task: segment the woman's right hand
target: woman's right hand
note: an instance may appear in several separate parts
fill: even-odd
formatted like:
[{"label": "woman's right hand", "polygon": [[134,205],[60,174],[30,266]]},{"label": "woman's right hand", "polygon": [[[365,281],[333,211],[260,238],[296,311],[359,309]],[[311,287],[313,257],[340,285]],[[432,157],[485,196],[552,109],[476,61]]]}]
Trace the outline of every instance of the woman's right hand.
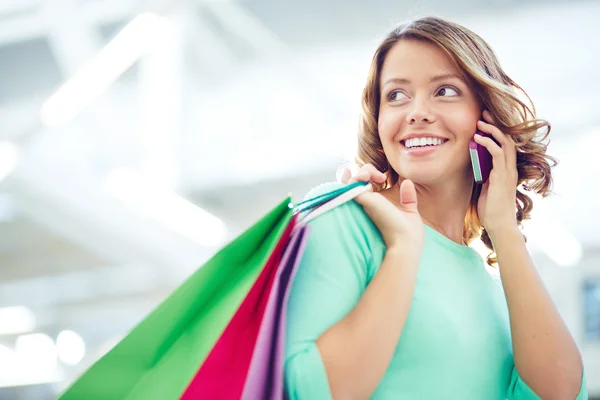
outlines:
[{"label": "woman's right hand", "polygon": [[[356,199],[379,230],[387,247],[388,251],[397,247],[414,251],[420,256],[424,241],[424,226],[417,207],[417,196],[415,187],[412,181],[405,179],[401,184],[399,190],[395,188],[389,189],[398,192],[393,194],[398,197],[398,206],[383,195],[369,191],[361,194]],[[346,185],[357,181],[383,183],[387,180],[385,175],[370,164],[364,164],[354,177],[348,167],[344,171],[341,179]]]}]

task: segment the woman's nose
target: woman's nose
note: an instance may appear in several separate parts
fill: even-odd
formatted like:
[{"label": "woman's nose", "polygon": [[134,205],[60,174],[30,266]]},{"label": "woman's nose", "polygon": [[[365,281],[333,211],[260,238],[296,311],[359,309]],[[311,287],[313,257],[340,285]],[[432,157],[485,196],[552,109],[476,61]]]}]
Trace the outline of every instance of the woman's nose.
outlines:
[{"label": "woman's nose", "polygon": [[412,107],[408,113],[406,117],[406,122],[410,124],[421,123],[430,123],[434,121],[434,117],[429,106],[425,100],[415,100]]}]

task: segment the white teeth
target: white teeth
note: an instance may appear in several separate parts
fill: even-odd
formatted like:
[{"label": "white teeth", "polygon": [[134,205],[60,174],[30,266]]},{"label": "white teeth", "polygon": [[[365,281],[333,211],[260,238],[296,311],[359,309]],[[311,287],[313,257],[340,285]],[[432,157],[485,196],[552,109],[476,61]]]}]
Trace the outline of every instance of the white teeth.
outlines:
[{"label": "white teeth", "polygon": [[405,141],[405,145],[407,148],[418,147],[426,146],[427,145],[436,146],[443,143],[445,141],[443,140],[438,138],[424,137],[422,138],[412,138]]}]

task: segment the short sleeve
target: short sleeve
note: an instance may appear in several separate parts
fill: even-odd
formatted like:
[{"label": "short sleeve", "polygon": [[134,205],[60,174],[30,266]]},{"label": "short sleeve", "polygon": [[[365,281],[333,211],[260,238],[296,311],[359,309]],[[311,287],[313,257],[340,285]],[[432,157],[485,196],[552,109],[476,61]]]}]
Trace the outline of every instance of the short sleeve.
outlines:
[{"label": "short sleeve", "polygon": [[[513,367],[508,393],[508,400],[540,400],[540,397],[522,380],[517,371],[516,367]],[[576,400],[588,400],[588,395],[587,386],[585,377],[585,373],[582,373],[581,385],[579,393],[575,399]]]},{"label": "short sleeve", "polygon": [[[364,291],[368,282],[368,266],[370,259],[368,242],[360,223],[356,217],[366,216],[358,204],[350,202],[326,213],[310,222],[310,229],[304,253],[301,260],[291,289],[287,312],[285,379],[286,392],[290,400],[312,400],[331,399],[331,393],[325,367],[315,341],[330,327],[339,321],[353,309]],[[333,190],[341,185],[327,184],[309,191],[308,198]]]}]

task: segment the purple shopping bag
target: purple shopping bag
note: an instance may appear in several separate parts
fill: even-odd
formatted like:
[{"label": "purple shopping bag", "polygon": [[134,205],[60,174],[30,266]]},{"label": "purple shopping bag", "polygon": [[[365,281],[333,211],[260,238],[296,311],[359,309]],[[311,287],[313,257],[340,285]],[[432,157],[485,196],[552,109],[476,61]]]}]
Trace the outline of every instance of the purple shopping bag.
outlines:
[{"label": "purple shopping bag", "polygon": [[290,289],[299,263],[303,254],[309,230],[309,226],[302,226],[293,234],[283,256],[277,272],[276,280],[273,284],[258,335],[242,395],[242,400],[254,400],[259,399],[280,400],[284,399],[284,373],[286,309]]}]

